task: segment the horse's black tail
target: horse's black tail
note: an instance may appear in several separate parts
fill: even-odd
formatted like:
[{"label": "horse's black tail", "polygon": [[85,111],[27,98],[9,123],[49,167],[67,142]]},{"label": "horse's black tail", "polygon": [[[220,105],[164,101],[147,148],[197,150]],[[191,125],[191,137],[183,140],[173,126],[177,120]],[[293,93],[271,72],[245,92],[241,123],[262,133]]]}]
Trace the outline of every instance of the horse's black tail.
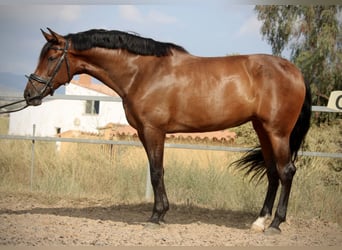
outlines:
[{"label": "horse's black tail", "polygon": [[[311,96],[311,92],[309,84],[305,83],[306,93],[304,103],[300,114],[294,128],[291,133],[290,138],[290,148],[293,162],[297,159],[298,152],[310,127],[311,113],[311,107],[312,101]],[[246,170],[246,175],[251,174],[251,179],[255,178],[261,180],[265,176],[266,172],[266,167],[260,146],[259,146],[247,152],[244,157],[236,161],[231,164],[240,169]]]}]

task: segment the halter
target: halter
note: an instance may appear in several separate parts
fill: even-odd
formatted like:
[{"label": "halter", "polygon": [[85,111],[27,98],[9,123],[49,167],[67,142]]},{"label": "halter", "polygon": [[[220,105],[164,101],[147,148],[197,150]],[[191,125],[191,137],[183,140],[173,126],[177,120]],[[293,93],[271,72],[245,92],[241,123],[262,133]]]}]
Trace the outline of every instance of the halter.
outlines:
[{"label": "halter", "polygon": [[53,95],[54,91],[52,84],[52,82],[54,78],[57,74],[65,58],[65,61],[67,69],[68,78],[68,82],[70,82],[71,78],[70,73],[70,68],[69,63],[67,59],[67,54],[69,46],[69,45],[68,41],[67,41],[64,48],[52,47],[50,49],[60,50],[64,52],[63,53],[56,65],[56,66],[51,76],[46,79],[33,73],[29,76],[25,75],[25,76],[29,81],[33,87],[37,90],[34,86],[32,82],[32,80],[38,82],[42,84],[45,84],[45,86],[41,91],[37,91],[39,94],[32,98],[33,99],[38,98],[42,98],[44,93],[46,89],[50,89],[50,94]]}]

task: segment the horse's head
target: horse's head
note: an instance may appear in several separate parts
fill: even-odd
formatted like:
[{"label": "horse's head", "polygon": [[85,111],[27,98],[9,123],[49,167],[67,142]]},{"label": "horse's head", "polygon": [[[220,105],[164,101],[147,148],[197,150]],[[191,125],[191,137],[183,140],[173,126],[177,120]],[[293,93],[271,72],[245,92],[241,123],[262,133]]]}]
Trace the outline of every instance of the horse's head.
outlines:
[{"label": "horse's head", "polygon": [[28,105],[32,105],[36,106],[41,104],[43,98],[48,95],[53,95],[54,91],[59,87],[71,81],[72,76],[70,72],[70,67],[68,57],[69,42],[62,36],[54,32],[48,28],[50,35],[42,30],[41,30],[47,42],[42,49],[37,67],[34,73],[29,76],[25,76],[29,79],[24,92],[24,96]]}]

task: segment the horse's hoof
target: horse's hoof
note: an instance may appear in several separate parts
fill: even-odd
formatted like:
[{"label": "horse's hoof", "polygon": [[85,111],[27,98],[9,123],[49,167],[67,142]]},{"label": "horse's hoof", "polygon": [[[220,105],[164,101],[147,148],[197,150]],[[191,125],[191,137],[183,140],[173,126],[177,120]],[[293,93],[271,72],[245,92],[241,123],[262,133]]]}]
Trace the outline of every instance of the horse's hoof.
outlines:
[{"label": "horse's hoof", "polygon": [[251,229],[252,232],[261,233],[265,231],[265,227],[262,225],[255,223],[253,223],[250,229]]},{"label": "horse's hoof", "polygon": [[278,228],[273,227],[269,227],[269,228],[265,230],[264,234],[268,236],[277,235],[281,234],[281,230]]},{"label": "horse's hoof", "polygon": [[269,214],[264,215],[266,216],[259,216],[253,223],[251,227],[251,230],[254,232],[261,233],[259,232],[264,232],[266,228],[266,226],[265,226],[267,222],[271,217]]}]

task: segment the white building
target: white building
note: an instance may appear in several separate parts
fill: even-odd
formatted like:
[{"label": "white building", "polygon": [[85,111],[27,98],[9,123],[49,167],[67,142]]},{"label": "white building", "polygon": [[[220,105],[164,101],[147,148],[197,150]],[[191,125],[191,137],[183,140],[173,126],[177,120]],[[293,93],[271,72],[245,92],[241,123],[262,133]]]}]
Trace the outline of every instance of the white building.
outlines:
[{"label": "white building", "polygon": [[[49,100],[43,101],[42,105],[34,107],[31,106],[21,111],[10,114],[9,129],[9,134],[16,135],[32,135],[33,129],[33,124],[37,125],[35,134],[38,136],[55,136],[56,134],[70,130],[77,130],[89,132],[98,132],[97,127],[102,127],[109,123],[128,124],[121,102],[94,101],[88,100]],[[103,84],[91,83],[91,77],[87,75],[81,75],[78,81],[74,80],[65,87],[65,95],[71,95],[94,96],[118,96],[115,92]]]}]

